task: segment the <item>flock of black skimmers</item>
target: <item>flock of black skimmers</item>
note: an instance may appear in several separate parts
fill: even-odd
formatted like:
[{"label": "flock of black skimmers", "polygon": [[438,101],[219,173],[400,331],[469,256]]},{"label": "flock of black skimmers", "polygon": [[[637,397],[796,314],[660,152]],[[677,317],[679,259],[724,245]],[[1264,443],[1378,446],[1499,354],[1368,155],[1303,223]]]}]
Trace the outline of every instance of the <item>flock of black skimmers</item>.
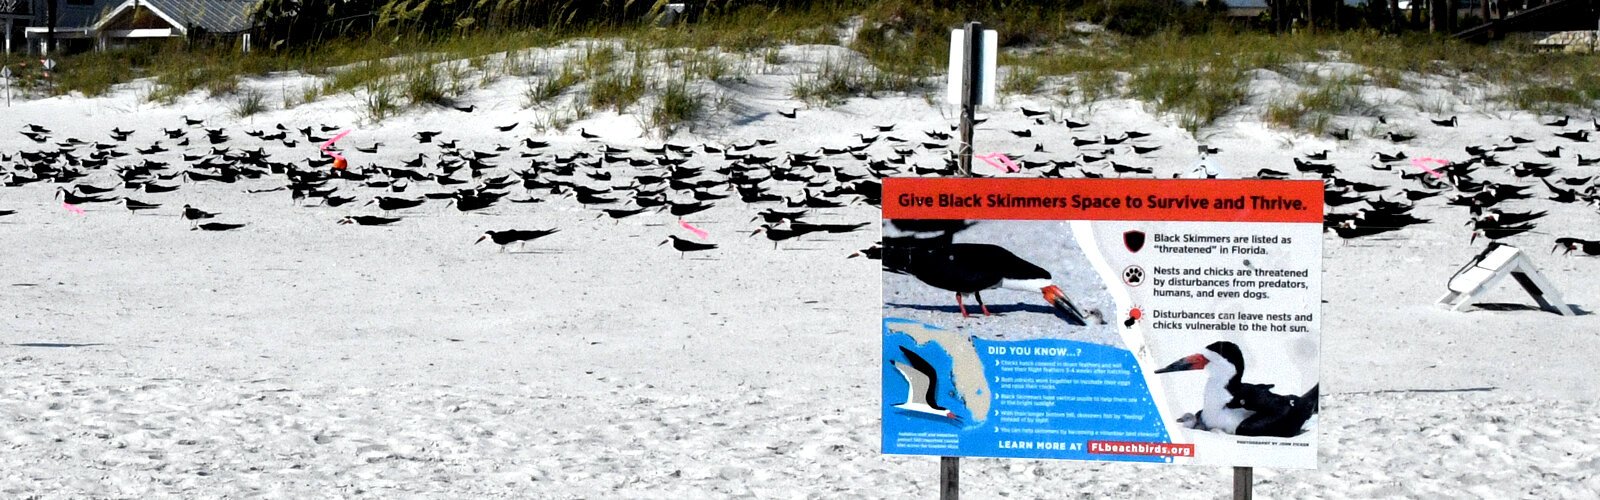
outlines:
[{"label": "flock of black skimmers", "polygon": [[[812,222],[843,206],[881,204],[881,178],[892,176],[947,176],[956,173],[953,130],[900,130],[896,124],[874,126],[844,143],[802,151],[785,151],[775,138],[739,144],[660,144],[654,147],[617,147],[582,129],[580,146],[560,153],[550,142],[521,134],[517,123],[499,126],[475,149],[443,131],[418,130],[410,138],[427,150],[412,157],[385,155],[380,141],[333,149],[355,157],[348,166],[316,148],[345,128],[331,125],[275,126],[235,131],[184,116],[180,122],[147,130],[112,129],[99,137],[62,137],[43,125],[25,124],[17,131],[32,147],[0,152],[0,189],[44,182],[55,186],[54,195],[67,206],[119,205],[131,212],[177,211],[193,230],[230,231],[249,227],[248,214],[220,214],[195,206],[172,207],[173,194],[194,185],[242,183],[251,196],[281,196],[306,209],[352,205],[373,213],[329,218],[338,225],[391,226],[428,209],[475,212],[497,207],[534,206],[563,197],[596,211],[596,218],[624,219],[644,215],[682,219],[720,205],[735,205],[753,213],[747,236],[763,235],[777,247],[785,240],[858,231],[870,223],[838,224]],[[1261,168],[1255,176],[1266,180],[1317,176],[1326,183],[1326,229],[1348,239],[1391,233],[1431,221],[1410,214],[1417,203],[1444,202],[1470,212],[1470,239],[1497,240],[1533,230],[1547,211],[1510,208],[1519,200],[1600,205],[1600,183],[1581,169],[1600,163],[1600,151],[1585,149],[1600,120],[1581,122],[1566,117],[1546,123],[1550,130],[1508,136],[1500,143],[1469,146],[1456,161],[1408,156],[1404,151],[1375,153],[1369,168],[1395,173],[1396,184],[1357,182],[1342,176],[1351,168],[1328,162],[1328,151],[1293,159],[1294,171]],[[1152,166],[1135,166],[1140,158],[1162,148],[1142,130],[1087,134],[1088,122],[1056,117],[1055,112],[1020,108],[1021,119],[1035,125],[1006,131],[1017,139],[1038,139],[1031,152],[1010,155],[1026,177],[1156,176]],[[558,229],[504,229],[480,235],[504,248],[556,233]],[[1600,256],[1600,242],[1587,235],[1556,237],[1554,249]],[[661,242],[684,254],[715,250],[716,242],[670,234]],[[1417,136],[1391,131],[1381,137],[1400,148]],[[881,245],[849,255],[882,258]],[[1432,121],[1436,127],[1456,127],[1458,117]],[[16,210],[0,205],[0,217],[16,215]],[[1348,139],[1348,129],[1332,135]],[[798,109],[780,116],[798,117]]]}]

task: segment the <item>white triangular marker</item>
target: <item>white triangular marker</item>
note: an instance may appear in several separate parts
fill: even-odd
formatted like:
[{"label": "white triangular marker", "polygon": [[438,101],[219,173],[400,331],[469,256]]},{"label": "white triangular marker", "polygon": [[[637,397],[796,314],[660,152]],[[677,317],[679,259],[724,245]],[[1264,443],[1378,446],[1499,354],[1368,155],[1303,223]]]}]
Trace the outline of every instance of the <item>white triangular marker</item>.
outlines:
[{"label": "white triangular marker", "polygon": [[1516,247],[1492,242],[1488,247],[1454,275],[1448,282],[1448,292],[1438,300],[1439,304],[1448,305],[1452,311],[1459,311],[1508,275],[1513,277],[1539,304],[1542,308],[1563,315],[1577,315],[1576,311],[1562,299],[1551,283],[1539,272],[1528,257]]}]

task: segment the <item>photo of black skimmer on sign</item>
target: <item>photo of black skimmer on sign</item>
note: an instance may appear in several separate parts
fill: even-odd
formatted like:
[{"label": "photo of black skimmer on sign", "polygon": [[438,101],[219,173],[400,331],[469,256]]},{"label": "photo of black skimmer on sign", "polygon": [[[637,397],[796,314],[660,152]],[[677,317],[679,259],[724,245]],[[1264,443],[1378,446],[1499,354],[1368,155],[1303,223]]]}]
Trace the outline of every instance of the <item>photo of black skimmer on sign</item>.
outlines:
[{"label": "photo of black skimmer on sign", "polygon": [[1319,386],[1315,385],[1303,395],[1281,395],[1273,392],[1274,384],[1244,383],[1245,365],[1244,356],[1236,344],[1224,340],[1209,344],[1202,352],[1184,357],[1154,372],[1158,374],[1199,370],[1204,370],[1207,376],[1204,383],[1203,408],[1191,414],[1187,413],[1178,420],[1189,428],[1204,431],[1212,430],[1242,436],[1294,437],[1306,432],[1308,424],[1318,411]]},{"label": "photo of black skimmer on sign", "polygon": [[883,451],[892,454],[1063,459],[1294,468],[1316,468],[1323,186],[1316,181],[1065,179],[886,179],[883,232]]}]

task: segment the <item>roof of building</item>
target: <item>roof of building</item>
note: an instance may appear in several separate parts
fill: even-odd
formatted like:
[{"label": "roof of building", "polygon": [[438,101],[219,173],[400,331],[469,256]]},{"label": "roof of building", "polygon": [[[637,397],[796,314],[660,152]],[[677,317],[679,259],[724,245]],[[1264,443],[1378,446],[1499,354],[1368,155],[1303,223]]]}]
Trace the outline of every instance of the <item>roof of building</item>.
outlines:
[{"label": "roof of building", "polygon": [[125,0],[98,21],[103,23],[115,17],[124,10],[139,7],[149,8],[184,32],[197,28],[214,33],[234,33],[249,29],[252,25],[249,13],[260,0]]}]

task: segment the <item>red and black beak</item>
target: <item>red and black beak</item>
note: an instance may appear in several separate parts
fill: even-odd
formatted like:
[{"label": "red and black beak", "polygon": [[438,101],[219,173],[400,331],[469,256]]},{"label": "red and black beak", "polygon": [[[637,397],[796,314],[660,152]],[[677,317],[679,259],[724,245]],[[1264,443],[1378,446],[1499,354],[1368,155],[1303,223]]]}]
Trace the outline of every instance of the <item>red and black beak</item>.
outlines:
[{"label": "red and black beak", "polygon": [[1049,285],[1041,289],[1044,299],[1065,316],[1069,323],[1078,326],[1087,326],[1083,313],[1076,308],[1059,288],[1054,285]]},{"label": "red and black beak", "polygon": [[1158,374],[1165,373],[1187,371],[1203,369],[1208,364],[1209,360],[1202,354],[1195,354],[1182,358],[1154,372]]},{"label": "red and black beak", "polygon": [[489,237],[486,233],[485,235],[481,236],[480,237],[479,239],[474,242],[474,245],[480,243]]}]

